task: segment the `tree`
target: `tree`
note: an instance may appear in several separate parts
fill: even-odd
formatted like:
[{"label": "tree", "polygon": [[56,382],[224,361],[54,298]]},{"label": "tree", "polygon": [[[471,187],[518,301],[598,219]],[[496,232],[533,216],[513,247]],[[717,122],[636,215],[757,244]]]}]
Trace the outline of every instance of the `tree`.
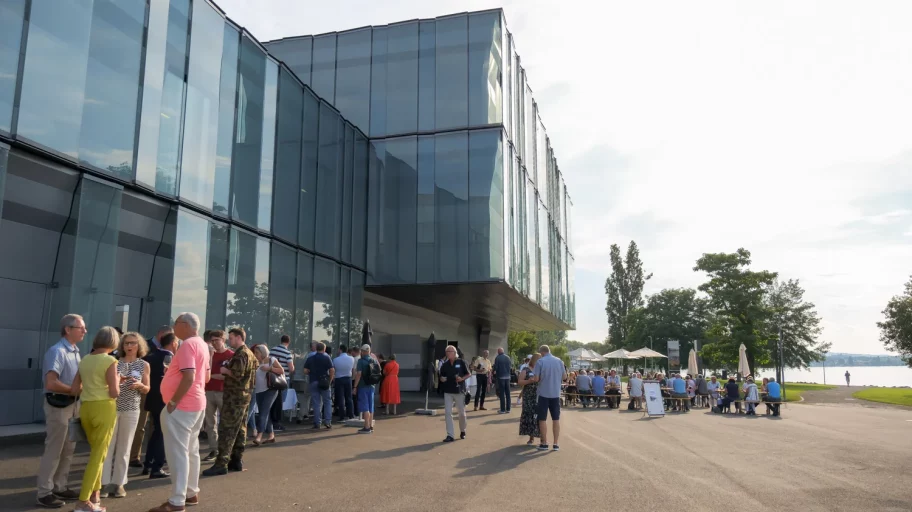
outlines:
[{"label": "tree", "polygon": [[558,345],[551,347],[551,354],[564,362],[565,365],[568,369],[570,366],[570,358],[567,347],[563,345]]},{"label": "tree", "polygon": [[747,349],[748,364],[754,369],[758,363],[765,366],[769,364],[769,333],[764,331],[764,323],[767,318],[767,311],[763,300],[766,288],[772,284],[778,274],[767,271],[753,271],[748,268],[751,263],[750,252],[740,247],[736,253],[706,253],[698,260],[693,270],[705,272],[710,279],[698,288],[709,296],[709,303],[715,312],[715,325],[711,326],[717,345],[712,351],[725,361],[730,361],[733,353],[736,362],[739,345],[744,344]]},{"label": "tree", "polygon": [[651,278],[652,274],[644,276],[643,266],[636,243],[631,241],[628,248],[625,260],[621,260],[620,249],[616,244],[612,244],[610,251],[610,259],[613,273],[606,279],[605,288],[607,299],[606,309],[609,323],[609,338],[624,348],[628,348],[628,336],[630,329],[628,314],[644,305],[642,293],[646,280]]},{"label": "tree", "polygon": [[697,296],[697,291],[689,288],[665,289],[648,297],[646,307],[636,309],[630,316],[630,333],[627,338],[634,348],[647,347],[663,352],[669,340],[677,340],[681,342],[681,351],[683,358],[695,346],[695,342],[704,340],[706,330],[709,325],[710,307],[708,300]]},{"label": "tree", "polygon": [[764,303],[768,316],[768,333],[770,358],[773,362],[778,359],[778,348],[777,335],[780,328],[783,339],[783,365],[788,368],[806,368],[813,362],[823,360],[831,344],[817,340],[821,333],[820,320],[813,304],[805,301],[803,297],[805,292],[796,279],[784,282],[774,281],[765,292]]},{"label": "tree", "polygon": [[514,362],[519,361],[527,355],[536,351],[539,345],[534,333],[527,331],[511,331],[508,335],[508,342],[507,353]]},{"label": "tree", "polygon": [[903,294],[892,297],[888,302],[886,307],[882,312],[885,321],[877,322],[880,333],[880,340],[888,351],[899,353],[908,366],[912,368],[912,276],[905,285]]}]

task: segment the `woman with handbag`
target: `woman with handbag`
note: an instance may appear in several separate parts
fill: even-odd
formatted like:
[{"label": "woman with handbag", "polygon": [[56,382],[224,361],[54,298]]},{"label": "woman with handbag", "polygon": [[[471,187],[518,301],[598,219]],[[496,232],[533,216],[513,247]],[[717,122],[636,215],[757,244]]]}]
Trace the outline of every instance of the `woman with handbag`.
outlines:
[{"label": "woman with handbag", "polygon": [[90,456],[85,469],[79,499],[75,512],[97,512],[107,510],[99,504],[103,465],[112,436],[117,416],[115,399],[119,398],[121,379],[117,372],[117,360],[108,354],[115,349],[119,342],[119,335],[113,327],[107,326],[101,328],[95,336],[91,353],[82,359],[79,365],[79,370],[72,384],[72,393],[81,397],[80,421],[90,446]]},{"label": "woman with handbag", "polygon": [[[269,412],[280,389],[287,389],[287,380],[285,380],[284,371],[281,365],[276,358],[269,355],[269,350],[266,345],[257,345],[254,352],[260,364],[257,370],[255,378],[255,392],[257,408],[260,412],[257,418],[257,435],[253,441],[254,446],[258,446],[264,443],[275,443],[275,437]],[[264,433],[269,437],[263,441]]]}]

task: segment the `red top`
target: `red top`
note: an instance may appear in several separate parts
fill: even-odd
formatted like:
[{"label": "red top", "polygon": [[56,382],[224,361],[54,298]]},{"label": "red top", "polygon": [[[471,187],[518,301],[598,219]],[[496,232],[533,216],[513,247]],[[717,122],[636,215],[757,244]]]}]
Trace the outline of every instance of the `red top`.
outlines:
[{"label": "red top", "polygon": [[[234,353],[230,348],[221,353],[215,352],[212,353],[211,360],[212,376],[221,375],[220,368],[226,365],[228,360],[230,360]],[[220,379],[211,378],[205,387],[205,391],[213,391],[222,392],[224,388],[224,380]]]}]

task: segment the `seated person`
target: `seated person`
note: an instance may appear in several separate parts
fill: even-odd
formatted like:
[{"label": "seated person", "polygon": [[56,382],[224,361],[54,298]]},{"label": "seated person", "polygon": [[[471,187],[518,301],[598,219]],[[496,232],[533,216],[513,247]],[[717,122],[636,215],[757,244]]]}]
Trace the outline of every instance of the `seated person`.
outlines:
[{"label": "seated person", "polygon": [[709,397],[709,393],[707,385],[707,382],[701,374],[698,374],[695,381],[696,385],[696,390],[697,402],[702,406],[708,406]]},{"label": "seated person", "polygon": [[620,404],[621,386],[621,379],[615,370],[611,370],[606,380],[608,388],[607,391],[607,395],[609,395],[608,404],[609,407],[618,408]]},{"label": "seated person", "polygon": [[592,390],[591,381],[585,370],[581,370],[576,378],[577,390],[581,402],[584,408],[589,407],[589,396]]},{"label": "seated person", "polygon": [[[763,397],[763,401],[768,402],[781,402],[781,385],[775,380],[777,379],[771,377],[767,385],[767,395]],[[779,416],[779,409],[780,403],[768,404],[768,408],[771,407],[773,416]]]},{"label": "seated person", "polygon": [[707,393],[712,405],[719,405],[720,399],[720,395],[719,391],[722,385],[717,381],[717,377],[713,374],[710,381],[706,383]]},{"label": "seated person", "polygon": [[635,408],[642,408],[643,390],[643,381],[640,377],[640,373],[634,373],[628,381],[628,393]]},{"label": "seated person", "polygon": [[680,407],[685,411],[689,411],[689,402],[690,404],[689,396],[687,392],[687,384],[680,374],[676,374],[674,379],[672,381],[672,398],[682,398],[686,400],[675,400],[673,405],[677,408]]},{"label": "seated person", "polygon": [[746,414],[754,416],[756,415],[756,405],[760,401],[758,388],[754,382],[752,377],[749,375],[744,386],[745,396],[744,400],[746,404]]},{"label": "seated person", "polygon": [[600,407],[601,401],[602,401],[606,391],[606,379],[602,375],[602,370],[597,370],[592,378],[591,384],[593,393],[596,398],[596,407]]},{"label": "seated person", "polygon": [[726,394],[722,401],[722,405],[723,409],[730,408],[731,403],[740,400],[740,391],[738,385],[735,380],[734,377],[730,377],[728,382],[725,386],[725,390]]}]

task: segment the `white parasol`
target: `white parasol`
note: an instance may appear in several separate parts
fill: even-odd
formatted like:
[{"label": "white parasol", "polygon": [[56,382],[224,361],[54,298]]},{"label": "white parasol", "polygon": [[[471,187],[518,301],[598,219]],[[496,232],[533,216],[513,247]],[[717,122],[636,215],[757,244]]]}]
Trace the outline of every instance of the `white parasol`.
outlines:
[{"label": "white parasol", "polygon": [[743,379],[750,374],[750,370],[747,357],[745,344],[741,344],[739,348],[739,359],[738,372]]}]

